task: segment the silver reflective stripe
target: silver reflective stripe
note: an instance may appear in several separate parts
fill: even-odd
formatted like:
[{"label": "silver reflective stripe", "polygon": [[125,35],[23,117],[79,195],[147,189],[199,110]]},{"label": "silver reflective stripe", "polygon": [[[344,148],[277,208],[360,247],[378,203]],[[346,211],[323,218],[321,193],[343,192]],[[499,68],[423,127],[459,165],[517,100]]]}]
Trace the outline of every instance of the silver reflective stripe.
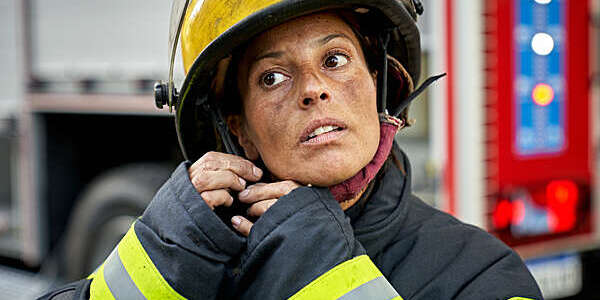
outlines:
[{"label": "silver reflective stripe", "polygon": [[139,300],[147,300],[139,290],[127,272],[123,264],[122,263],[116,247],[105,262],[104,269],[104,278],[107,285],[114,298],[118,300],[124,299]]},{"label": "silver reflective stripe", "polygon": [[340,297],[338,300],[356,300],[360,299],[381,300],[389,300],[399,296],[398,294],[388,281],[382,276],[381,276],[365,283]]}]

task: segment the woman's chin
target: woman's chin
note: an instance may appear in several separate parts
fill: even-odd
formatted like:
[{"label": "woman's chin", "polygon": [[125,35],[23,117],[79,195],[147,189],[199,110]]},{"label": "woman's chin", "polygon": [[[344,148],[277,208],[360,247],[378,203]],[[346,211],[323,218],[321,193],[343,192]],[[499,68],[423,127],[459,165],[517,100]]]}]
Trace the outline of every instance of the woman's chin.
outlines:
[{"label": "woman's chin", "polygon": [[[317,152],[310,153],[310,155],[295,155],[296,159],[292,161],[288,160],[287,163],[283,163],[275,161],[265,161],[269,169],[277,178],[291,180],[298,182],[305,185],[311,184],[311,185],[324,187],[338,184],[354,176],[372,160],[377,147],[367,150],[359,147],[333,147]],[[286,157],[294,157],[294,155],[290,155]]]},{"label": "woman's chin", "polygon": [[279,174],[274,170],[273,175],[281,180],[291,180],[304,185],[309,185],[324,187],[332,186],[340,183],[350,178],[359,172],[364,166],[358,165],[356,161],[334,164],[330,162],[316,162],[304,163],[296,168],[291,168]]},{"label": "woman's chin", "polygon": [[354,161],[341,164],[334,164],[332,165],[328,163],[319,164],[310,169],[306,169],[306,171],[312,170],[314,171],[302,174],[300,182],[317,186],[326,187],[338,184],[356,175],[366,164],[358,164]]}]

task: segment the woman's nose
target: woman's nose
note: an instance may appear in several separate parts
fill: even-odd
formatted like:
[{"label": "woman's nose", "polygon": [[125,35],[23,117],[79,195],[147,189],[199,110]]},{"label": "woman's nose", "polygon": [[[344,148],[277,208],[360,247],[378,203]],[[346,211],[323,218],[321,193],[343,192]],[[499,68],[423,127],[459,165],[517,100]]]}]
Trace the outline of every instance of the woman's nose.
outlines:
[{"label": "woman's nose", "polygon": [[330,99],[331,97],[330,93],[324,83],[314,74],[309,75],[305,76],[303,84],[301,96],[299,98],[299,105],[302,109],[306,109],[317,103],[319,101],[325,101]]}]

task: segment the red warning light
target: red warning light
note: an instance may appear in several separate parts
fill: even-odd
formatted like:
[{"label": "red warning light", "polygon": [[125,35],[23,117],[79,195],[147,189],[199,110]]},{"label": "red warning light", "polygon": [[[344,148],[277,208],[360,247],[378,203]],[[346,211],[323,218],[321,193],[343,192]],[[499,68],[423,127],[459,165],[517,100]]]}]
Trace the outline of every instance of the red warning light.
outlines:
[{"label": "red warning light", "polygon": [[513,207],[513,215],[512,224],[517,225],[523,222],[525,218],[526,212],[526,207],[524,201],[520,199],[517,199],[512,203]]},{"label": "red warning light", "polygon": [[511,221],[513,212],[513,208],[511,203],[508,199],[504,199],[498,202],[494,211],[493,218],[493,222],[496,229],[503,229],[509,226]]},{"label": "red warning light", "polygon": [[579,192],[576,184],[569,180],[556,180],[549,183],[546,188],[547,208],[551,216],[551,220],[550,224],[552,232],[556,233],[561,232],[565,232],[573,229],[576,222],[576,210],[579,199]]},{"label": "red warning light", "polygon": [[534,102],[535,103],[540,106],[546,106],[550,104],[553,100],[554,98],[554,92],[553,88],[549,85],[544,83],[538,83],[534,88],[532,92],[532,98]]}]

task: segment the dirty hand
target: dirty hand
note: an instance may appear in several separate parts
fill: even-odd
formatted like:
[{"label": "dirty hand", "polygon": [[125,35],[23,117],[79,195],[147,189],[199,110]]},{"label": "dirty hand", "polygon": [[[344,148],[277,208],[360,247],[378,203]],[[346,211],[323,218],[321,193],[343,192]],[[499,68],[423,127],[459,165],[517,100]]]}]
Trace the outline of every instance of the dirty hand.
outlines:
[{"label": "dirty hand", "polygon": [[[284,196],[301,185],[293,181],[288,180],[269,184],[263,183],[259,183],[249,186],[238,194],[239,201],[252,205],[247,210],[248,215],[254,217],[259,217],[263,215],[269,207],[273,205],[279,198]],[[231,221],[234,228],[245,236],[248,236],[253,225],[249,220],[241,216],[234,216]]]},{"label": "dirty hand", "polygon": [[251,162],[243,158],[234,155],[217,152],[208,152],[190,166],[188,171],[191,182],[202,198],[211,209],[222,205],[227,207],[231,206],[233,202],[233,198],[229,193],[230,190],[237,191],[241,191],[245,189],[247,181],[257,182],[261,177],[263,172]]}]

